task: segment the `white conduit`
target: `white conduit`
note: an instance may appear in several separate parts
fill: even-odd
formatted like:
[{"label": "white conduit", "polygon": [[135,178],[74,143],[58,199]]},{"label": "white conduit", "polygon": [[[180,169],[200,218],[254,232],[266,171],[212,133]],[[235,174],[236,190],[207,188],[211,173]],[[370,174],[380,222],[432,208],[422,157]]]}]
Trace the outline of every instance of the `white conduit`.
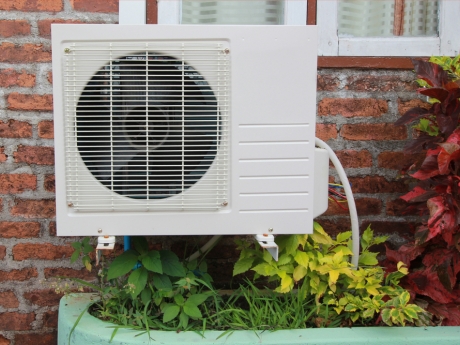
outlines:
[{"label": "white conduit", "polygon": [[215,235],[205,244],[197,251],[185,260],[188,261],[192,261],[198,258],[201,254],[205,253],[208,249],[215,245],[215,243],[223,236],[221,235]]},{"label": "white conduit", "polygon": [[359,225],[358,218],[355,201],[353,197],[352,191],[348,179],[344,170],[338,158],[332,149],[323,141],[315,137],[315,145],[320,148],[327,150],[330,159],[336,169],[344,189],[347,199],[351,221],[352,235],[352,248],[353,254],[351,262],[356,269],[358,268],[359,252]]}]

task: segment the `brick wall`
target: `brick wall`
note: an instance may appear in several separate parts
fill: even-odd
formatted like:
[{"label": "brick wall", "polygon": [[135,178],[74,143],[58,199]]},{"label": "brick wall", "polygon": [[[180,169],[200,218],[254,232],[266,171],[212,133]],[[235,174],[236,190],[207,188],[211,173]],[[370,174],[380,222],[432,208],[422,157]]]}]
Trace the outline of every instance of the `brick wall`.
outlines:
[{"label": "brick wall", "polygon": [[[50,29],[50,23],[117,23],[117,0],[0,0],[0,234],[0,345],[52,344],[56,343],[57,307],[60,296],[44,280],[61,275],[93,279],[94,275],[88,273],[77,264],[71,266],[68,259],[72,251],[69,244],[72,238],[56,238],[55,212]],[[413,105],[414,89],[412,72],[400,70],[323,69],[318,72],[318,136],[329,143],[344,163],[355,191],[362,228],[371,223],[379,233],[390,234],[393,243],[401,242],[416,219],[411,215],[401,216],[401,202],[396,198],[408,188],[396,180],[398,166],[408,158],[400,154],[404,141],[410,134],[405,127],[394,127],[392,123],[406,107]],[[207,257],[211,260],[209,267],[219,285],[227,287],[231,278],[232,263],[237,255],[230,239],[226,239]],[[320,221],[331,234],[350,228],[347,213],[335,205],[331,206]],[[182,253],[185,242],[199,243],[207,240],[200,237],[181,238],[179,242],[171,238],[151,240]]]}]

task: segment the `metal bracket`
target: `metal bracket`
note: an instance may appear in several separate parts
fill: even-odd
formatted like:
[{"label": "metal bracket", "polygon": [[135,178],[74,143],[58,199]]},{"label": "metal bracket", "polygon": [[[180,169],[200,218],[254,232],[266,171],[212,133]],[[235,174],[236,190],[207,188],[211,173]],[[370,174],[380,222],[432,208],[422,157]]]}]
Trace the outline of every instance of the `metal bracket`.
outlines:
[{"label": "metal bracket", "polygon": [[262,235],[256,235],[255,237],[261,247],[265,249],[269,252],[276,262],[277,260],[278,262],[278,254],[279,250],[278,246],[274,241],[274,235],[264,234]]},{"label": "metal bracket", "polygon": [[114,249],[115,241],[115,236],[99,236],[98,239],[98,244],[96,248],[96,266],[98,265],[102,254],[102,250],[112,250]]}]

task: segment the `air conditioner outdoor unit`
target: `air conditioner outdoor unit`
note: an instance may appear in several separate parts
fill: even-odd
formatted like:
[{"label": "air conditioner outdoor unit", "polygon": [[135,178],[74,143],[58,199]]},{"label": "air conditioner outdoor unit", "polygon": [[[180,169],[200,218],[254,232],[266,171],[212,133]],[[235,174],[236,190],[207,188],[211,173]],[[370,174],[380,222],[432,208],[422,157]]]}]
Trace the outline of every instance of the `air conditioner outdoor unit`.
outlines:
[{"label": "air conditioner outdoor unit", "polygon": [[57,217],[58,236],[142,235],[311,233],[313,219],[327,209],[328,155],[315,147],[316,81],[316,28],[312,26],[268,26],[52,25]]}]

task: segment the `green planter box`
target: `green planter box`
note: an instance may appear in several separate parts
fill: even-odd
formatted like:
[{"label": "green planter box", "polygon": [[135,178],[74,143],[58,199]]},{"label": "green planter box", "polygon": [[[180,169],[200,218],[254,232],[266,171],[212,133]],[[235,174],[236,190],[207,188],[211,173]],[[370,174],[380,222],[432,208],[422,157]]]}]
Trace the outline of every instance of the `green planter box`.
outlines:
[{"label": "green planter box", "polygon": [[[351,345],[362,344],[385,345],[424,345],[447,345],[460,344],[460,327],[357,327],[353,328],[321,328],[297,330],[284,330],[273,332],[234,331],[231,335],[218,338],[222,333],[218,331],[206,331],[203,338],[194,332],[177,332],[151,331],[152,340],[149,341],[147,334],[135,337],[140,331],[120,329],[110,344],[119,345],[162,344],[162,345],[211,344],[239,345],[246,344],[288,345],[293,344],[313,345],[317,344],[326,345]],[[69,345],[69,335],[79,315],[94,299],[95,294],[69,294],[61,299],[59,310],[58,335],[58,345]],[[110,328],[111,324],[99,320],[86,313],[81,319],[70,338],[70,345],[83,345],[108,344],[114,328]]]}]

